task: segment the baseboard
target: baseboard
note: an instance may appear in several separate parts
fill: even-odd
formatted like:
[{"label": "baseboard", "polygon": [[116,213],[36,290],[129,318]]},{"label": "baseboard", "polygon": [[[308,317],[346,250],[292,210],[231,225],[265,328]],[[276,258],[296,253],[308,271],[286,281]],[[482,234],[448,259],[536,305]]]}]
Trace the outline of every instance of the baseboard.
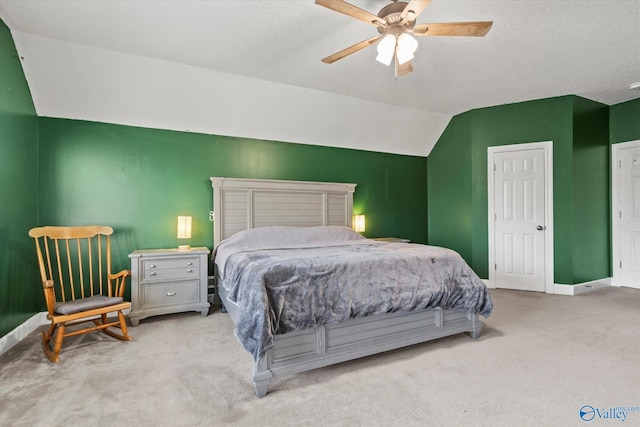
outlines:
[{"label": "baseboard", "polygon": [[564,295],[579,295],[594,291],[595,290],[611,286],[611,278],[605,278],[573,285],[559,284],[554,283],[553,288],[553,294]]},{"label": "baseboard", "polygon": [[493,285],[489,279],[481,279],[489,289],[497,289]]},{"label": "baseboard", "polygon": [[46,317],[47,313],[45,312],[41,312],[34,315],[23,323],[1,338],[0,339],[0,356],[7,352],[10,349],[31,333],[40,327],[46,325],[49,323]]},{"label": "baseboard", "polygon": [[[48,326],[50,323],[47,317],[47,312],[41,312],[34,315],[23,323],[1,338],[0,339],[0,356],[1,356],[38,328],[42,326]],[[123,310],[123,315],[128,316],[130,309]],[[95,316],[96,320],[100,316]],[[89,320],[92,318],[86,318]]]},{"label": "baseboard", "polygon": [[[586,293],[606,287],[614,286],[612,282],[612,278],[604,278],[596,280],[573,285],[559,284],[553,284],[553,292],[550,294],[565,295],[578,295]],[[481,279],[489,289],[496,289],[496,287],[487,279]]]}]

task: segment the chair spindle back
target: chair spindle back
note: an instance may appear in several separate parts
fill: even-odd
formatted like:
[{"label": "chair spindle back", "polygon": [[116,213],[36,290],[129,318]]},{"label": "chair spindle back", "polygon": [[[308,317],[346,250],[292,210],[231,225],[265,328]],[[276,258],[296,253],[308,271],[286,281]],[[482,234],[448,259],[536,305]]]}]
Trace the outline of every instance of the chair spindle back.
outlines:
[{"label": "chair spindle back", "polygon": [[96,295],[117,296],[123,297],[124,289],[123,283],[116,280],[115,290],[112,286],[112,282],[108,277],[111,272],[111,254],[110,237],[113,232],[113,228],[106,226],[59,227],[52,226],[33,228],[28,234],[36,241],[36,250],[48,311],[53,314],[56,301],[65,302]]}]

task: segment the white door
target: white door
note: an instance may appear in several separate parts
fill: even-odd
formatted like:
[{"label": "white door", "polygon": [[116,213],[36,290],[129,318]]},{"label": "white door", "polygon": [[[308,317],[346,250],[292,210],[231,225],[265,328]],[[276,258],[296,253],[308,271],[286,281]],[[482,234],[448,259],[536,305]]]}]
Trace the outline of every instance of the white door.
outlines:
[{"label": "white door", "polygon": [[494,249],[492,282],[496,288],[504,288],[545,292],[546,288],[545,241],[546,233],[545,214],[546,189],[545,152],[543,148],[493,152],[493,211],[494,215],[493,232]]},{"label": "white door", "polygon": [[618,187],[617,202],[618,210],[617,214],[619,250],[618,269],[619,274],[616,278],[616,285],[640,288],[640,146],[626,148],[618,150]]}]

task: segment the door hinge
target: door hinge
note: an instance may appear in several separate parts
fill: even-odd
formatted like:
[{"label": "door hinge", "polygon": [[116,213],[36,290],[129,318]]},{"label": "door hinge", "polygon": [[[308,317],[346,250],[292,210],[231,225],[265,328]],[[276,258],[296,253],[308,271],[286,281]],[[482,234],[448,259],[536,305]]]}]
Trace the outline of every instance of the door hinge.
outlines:
[{"label": "door hinge", "polygon": [[622,268],[622,261],[620,261],[619,266],[621,270]]},{"label": "door hinge", "polygon": [[494,264],[494,270],[497,270],[497,264]]},{"label": "door hinge", "polygon": [[497,169],[497,167],[495,163],[493,165],[493,171],[495,172]]}]

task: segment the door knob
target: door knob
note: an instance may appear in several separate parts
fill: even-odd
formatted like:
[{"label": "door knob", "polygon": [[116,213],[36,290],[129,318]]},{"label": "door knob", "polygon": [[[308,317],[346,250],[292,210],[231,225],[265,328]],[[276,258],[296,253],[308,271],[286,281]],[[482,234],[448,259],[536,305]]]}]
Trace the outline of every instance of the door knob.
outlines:
[{"label": "door knob", "polygon": [[543,225],[539,225],[535,228],[539,231],[545,230],[546,227],[542,226]]}]

